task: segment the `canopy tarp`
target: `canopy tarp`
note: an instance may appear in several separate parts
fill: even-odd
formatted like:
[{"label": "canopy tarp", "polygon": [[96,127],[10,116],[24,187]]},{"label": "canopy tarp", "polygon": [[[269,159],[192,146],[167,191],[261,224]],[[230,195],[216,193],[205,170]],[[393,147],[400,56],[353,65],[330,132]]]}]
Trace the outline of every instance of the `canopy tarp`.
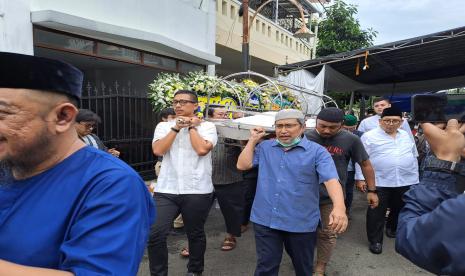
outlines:
[{"label": "canopy tarp", "polygon": [[[317,76],[324,71],[324,91],[353,92],[359,92],[366,95],[386,95],[413,94],[465,86],[465,26],[445,31],[395,42],[328,56],[297,63],[277,66],[279,75],[285,75],[293,71],[306,70]],[[365,63],[367,66],[364,71]]]}]

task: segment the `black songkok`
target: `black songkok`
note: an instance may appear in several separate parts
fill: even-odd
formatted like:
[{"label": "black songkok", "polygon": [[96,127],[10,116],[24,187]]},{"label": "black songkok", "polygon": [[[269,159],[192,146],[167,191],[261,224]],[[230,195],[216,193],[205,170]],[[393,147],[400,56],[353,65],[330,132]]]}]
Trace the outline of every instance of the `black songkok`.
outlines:
[{"label": "black songkok", "polygon": [[401,110],[395,107],[389,107],[384,109],[381,115],[381,119],[382,118],[386,116],[397,116],[402,118],[402,114]]},{"label": "black songkok", "polygon": [[329,107],[321,110],[317,116],[317,119],[320,119],[329,122],[339,123],[340,122],[342,123],[344,120],[344,113],[342,110],[335,107]]},{"label": "black songkok", "polygon": [[80,100],[81,96],[83,78],[83,74],[80,70],[69,64],[61,61],[45,58],[27,55],[3,52],[0,52],[0,88],[30,89],[35,90],[41,90],[62,93]]}]

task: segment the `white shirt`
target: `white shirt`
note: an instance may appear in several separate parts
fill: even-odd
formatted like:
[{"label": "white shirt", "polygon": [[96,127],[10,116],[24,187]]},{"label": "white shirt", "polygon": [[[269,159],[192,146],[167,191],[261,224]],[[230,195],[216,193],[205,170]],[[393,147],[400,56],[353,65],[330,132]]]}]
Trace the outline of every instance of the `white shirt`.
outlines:
[{"label": "white shirt", "polygon": [[[417,157],[415,144],[404,130],[398,129],[395,139],[387,134],[380,126],[363,134],[361,138],[363,144],[370,157],[370,161],[375,171],[375,180],[376,186],[383,187],[398,187],[411,185],[419,183],[419,177]],[[356,175],[355,179],[363,179],[360,167],[356,164]]]},{"label": "white shirt", "polygon": [[[187,128],[183,128],[177,134],[169,151],[165,153],[158,178],[155,188],[155,192],[174,194],[205,194],[213,192],[212,175],[212,161],[211,152],[204,156],[199,156],[193,148],[191,143],[189,133]],[[210,142],[215,146],[217,142],[217,134],[215,125],[210,122],[202,122],[197,128],[199,135],[206,140]],[[154,134],[153,142],[164,138],[171,130],[175,125],[174,121],[170,122],[162,122],[157,125]]]},{"label": "white shirt", "polygon": [[[380,115],[376,114],[361,121],[359,125],[358,130],[362,132],[367,132],[378,127],[379,125],[379,120],[381,119]],[[413,135],[407,120],[403,119],[402,120],[402,124],[400,128],[406,131],[408,134],[411,140],[415,143],[415,139]],[[418,155],[418,151],[415,147],[415,151],[416,155]]]}]

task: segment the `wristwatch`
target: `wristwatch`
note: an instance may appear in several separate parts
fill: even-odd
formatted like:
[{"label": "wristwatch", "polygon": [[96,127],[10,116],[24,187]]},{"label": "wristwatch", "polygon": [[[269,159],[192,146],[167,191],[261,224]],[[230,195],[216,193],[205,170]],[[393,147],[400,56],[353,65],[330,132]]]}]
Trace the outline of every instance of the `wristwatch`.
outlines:
[{"label": "wristwatch", "polygon": [[425,163],[425,170],[442,171],[442,172],[451,173],[456,173],[465,176],[465,163],[447,161],[439,159],[433,155],[429,155],[431,156],[426,157],[424,161]]},{"label": "wristwatch", "polygon": [[367,193],[372,193],[377,194],[377,190],[375,189],[376,190],[371,190],[367,189]]},{"label": "wristwatch", "polygon": [[194,126],[189,126],[188,129],[190,131],[192,129],[196,130],[196,127]]},{"label": "wristwatch", "polygon": [[175,132],[175,133],[179,133],[180,131],[180,130],[173,127],[171,127],[171,130]]}]

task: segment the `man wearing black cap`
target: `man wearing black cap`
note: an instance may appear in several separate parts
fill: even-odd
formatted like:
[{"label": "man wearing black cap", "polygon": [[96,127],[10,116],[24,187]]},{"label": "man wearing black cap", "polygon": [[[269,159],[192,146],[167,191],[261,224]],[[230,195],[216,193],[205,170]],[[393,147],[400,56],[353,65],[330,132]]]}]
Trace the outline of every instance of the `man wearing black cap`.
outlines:
[{"label": "man wearing black cap", "polygon": [[[384,109],[380,117],[379,126],[372,130],[365,133],[361,139],[370,157],[376,176],[376,189],[379,199],[379,205],[375,208],[368,208],[366,225],[368,238],[370,244],[369,249],[372,253],[377,254],[382,253],[383,232],[385,224],[385,216],[388,203],[390,208],[390,215],[388,219],[388,224],[391,228],[386,230],[388,237],[395,237],[395,231],[397,224],[400,209],[405,205],[402,199],[403,194],[409,189],[411,185],[418,184],[419,180],[418,175],[418,164],[416,158],[416,148],[415,144],[404,130],[400,129],[402,121],[402,116],[401,111],[393,107],[389,107]],[[364,179],[360,174],[360,170],[356,167],[356,179]]]},{"label": "man wearing black cap", "polygon": [[155,215],[153,203],[142,179],[126,164],[104,152],[85,145],[78,137],[74,125],[78,110],[76,106],[81,94],[82,72],[68,64],[49,59],[10,53],[0,53],[0,162],[4,177],[0,186],[0,275],[136,275],[150,227]]},{"label": "man wearing black cap", "polygon": [[[321,110],[317,116],[316,129],[305,132],[308,139],[324,146],[331,155],[337,169],[340,183],[344,185],[346,181],[348,173],[348,165],[350,160],[360,165],[367,180],[370,191],[376,191],[374,172],[370,162],[369,157],[362,144],[359,137],[347,131],[343,130],[344,112],[338,108],[332,107]],[[316,276],[323,275],[325,272],[326,266],[329,261],[336,244],[337,235],[328,228],[328,213],[333,208],[324,185],[320,185],[320,206],[322,222],[322,228],[318,230],[317,241],[317,261],[315,269]],[[379,202],[376,193],[368,191],[367,195],[368,203],[371,208],[375,208]]]}]

